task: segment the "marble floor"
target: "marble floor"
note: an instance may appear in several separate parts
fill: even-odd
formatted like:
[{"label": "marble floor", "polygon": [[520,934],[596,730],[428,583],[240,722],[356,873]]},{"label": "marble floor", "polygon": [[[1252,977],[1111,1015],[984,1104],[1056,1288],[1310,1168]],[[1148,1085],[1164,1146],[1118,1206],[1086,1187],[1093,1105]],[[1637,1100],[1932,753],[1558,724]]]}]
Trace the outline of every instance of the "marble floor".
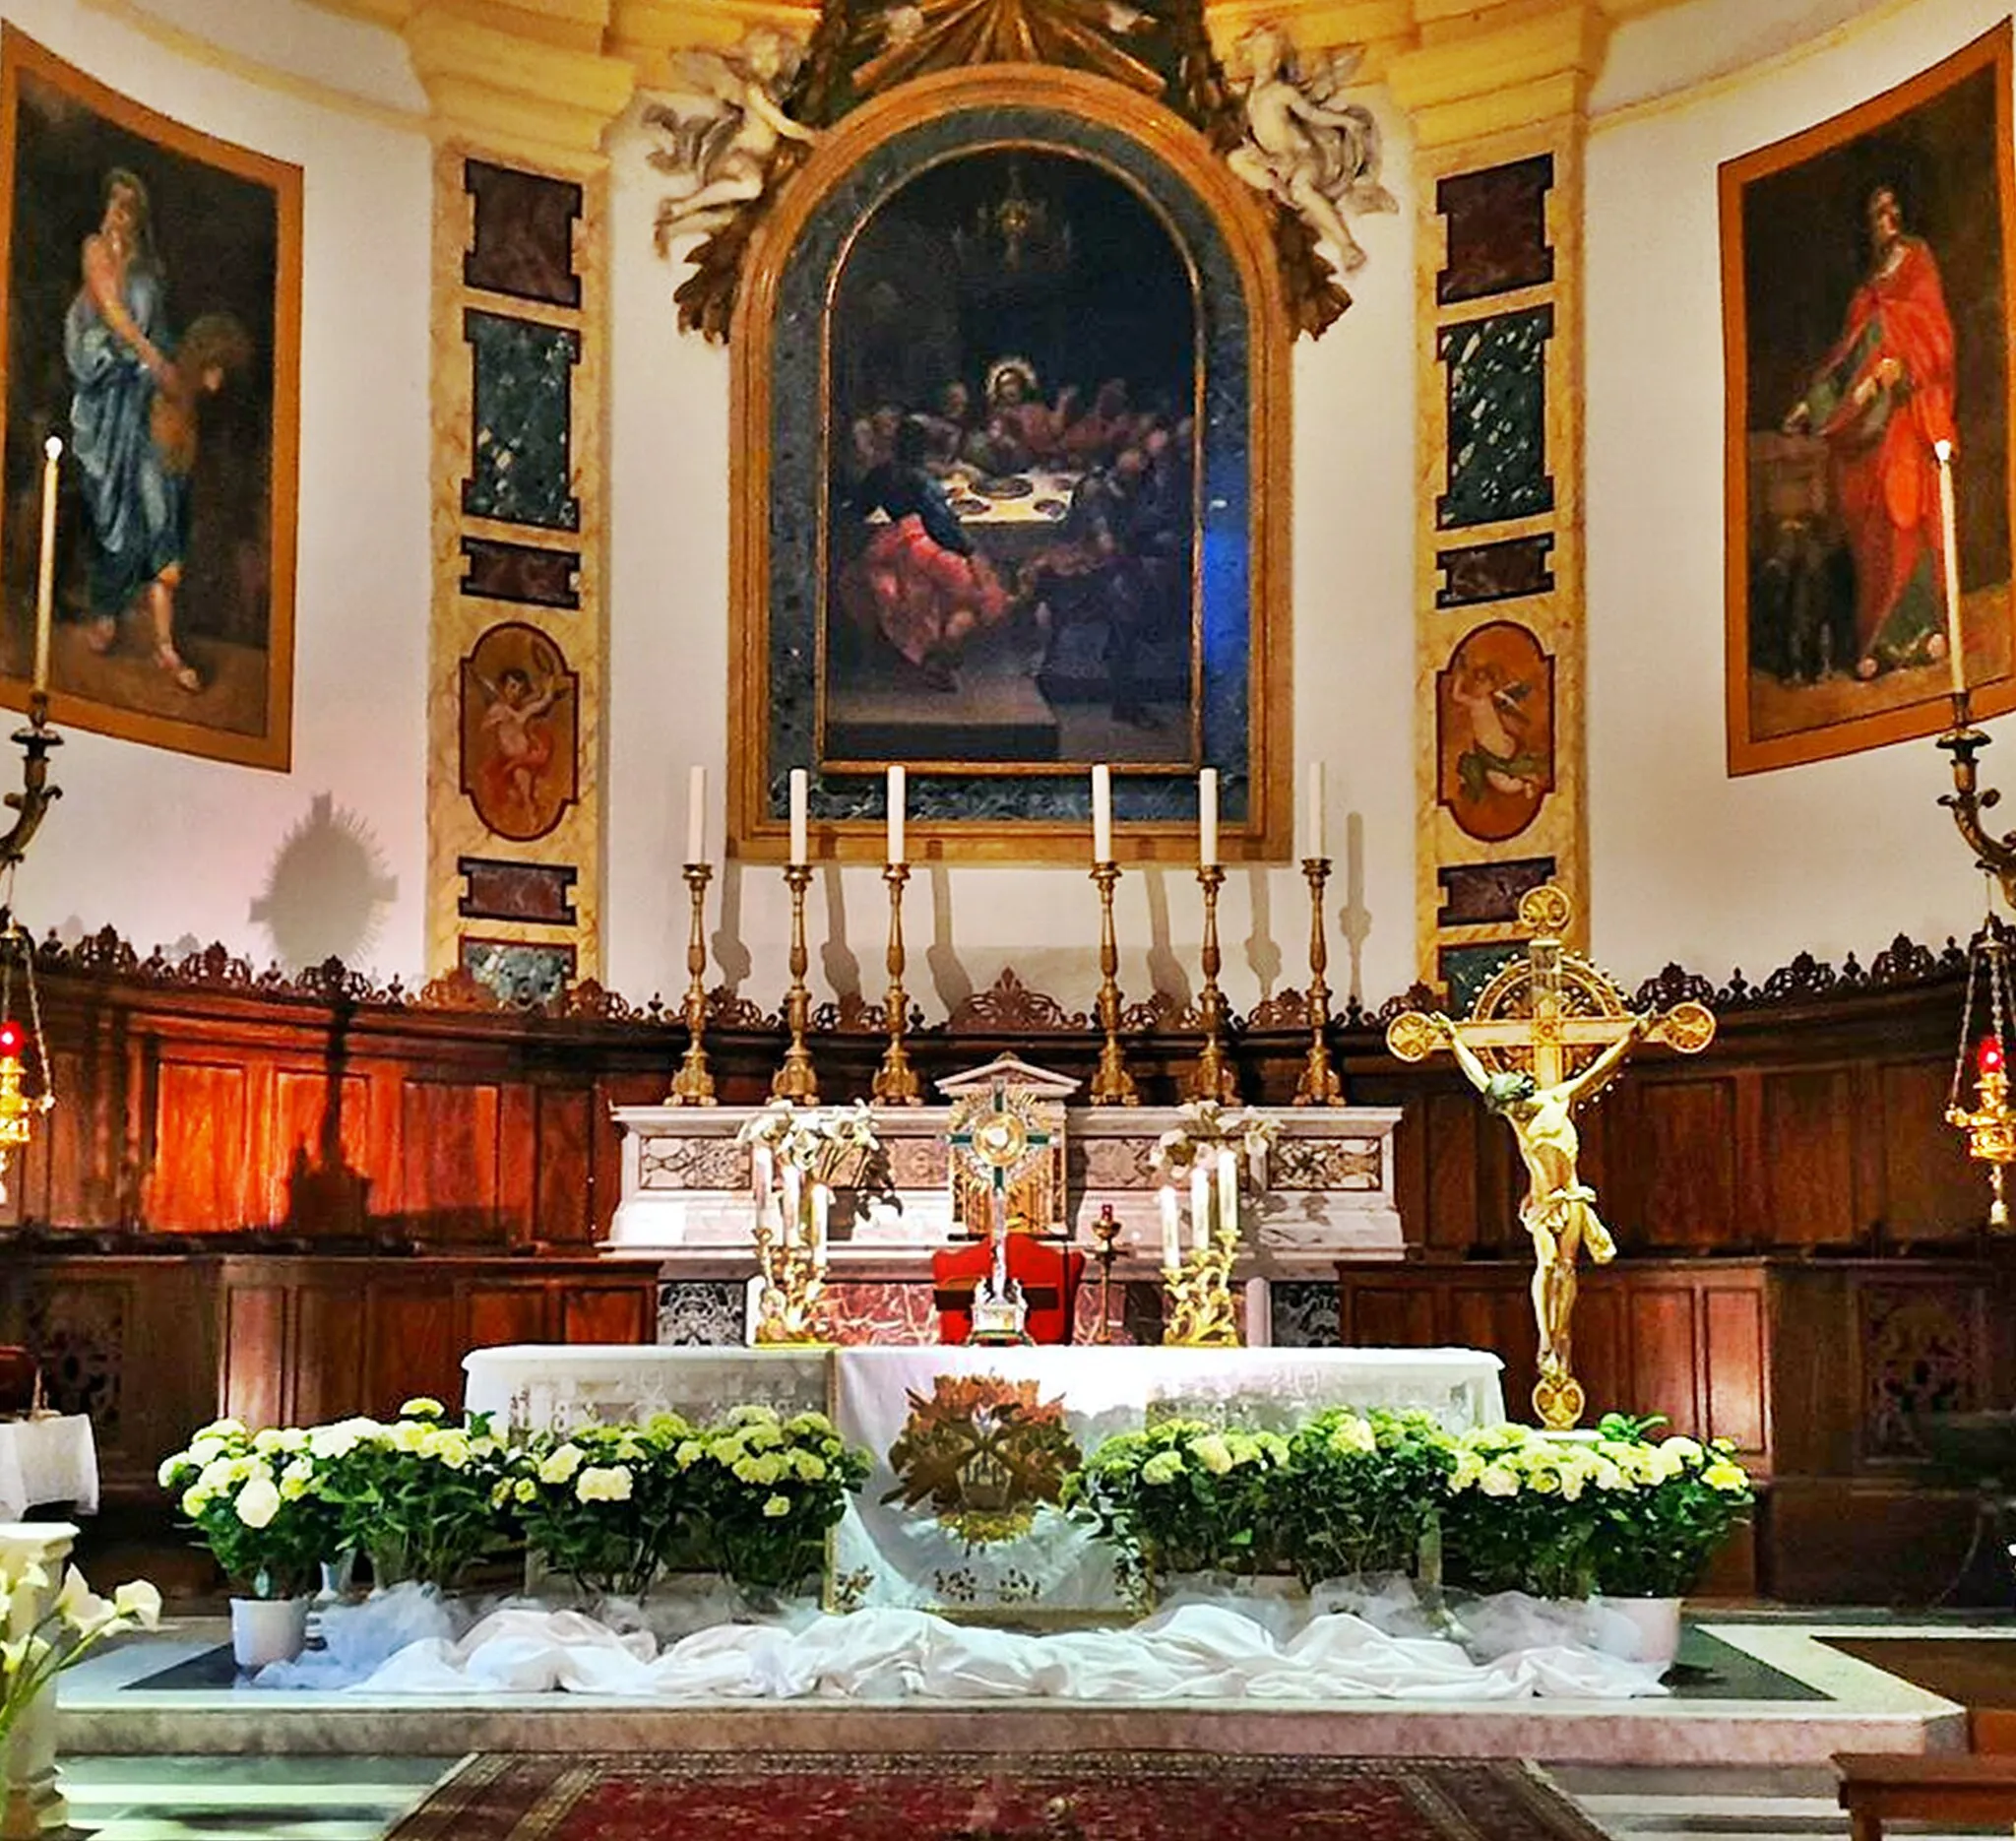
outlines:
[{"label": "marble floor", "polygon": [[[1611,1841],[1830,1841],[1848,1834],[1825,1760],[1836,1750],[1958,1750],[1965,1743],[1965,1712],[1951,1703],[1826,1645],[1827,1632],[1868,1634],[1868,1620],[1703,1619],[1691,1627],[1674,1696],[1661,1701],[1447,1706],[1367,1702],[1266,1708],[1237,1703],[1091,1708],[1067,1703],[905,1704],[777,1703],[653,1708],[568,1696],[520,1696],[453,1705],[261,1691],[234,1681],[216,1623],[188,1622],[97,1657],[63,1682],[62,1745],[73,1834],[108,1841],[377,1841],[468,1748],[519,1746],[648,1749],[676,1745],[819,1749],[1188,1747],[1239,1751],[1539,1756]],[[1886,1619],[1885,1635],[1917,1627]],[[2016,1636],[2007,1623],[1975,1633]]]}]

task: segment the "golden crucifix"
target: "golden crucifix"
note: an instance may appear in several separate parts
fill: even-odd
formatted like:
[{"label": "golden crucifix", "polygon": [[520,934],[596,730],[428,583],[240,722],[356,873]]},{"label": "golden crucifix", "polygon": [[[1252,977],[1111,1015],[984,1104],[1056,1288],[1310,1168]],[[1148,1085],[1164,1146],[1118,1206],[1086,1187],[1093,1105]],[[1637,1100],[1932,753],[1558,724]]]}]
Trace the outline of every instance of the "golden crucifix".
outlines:
[{"label": "golden crucifix", "polygon": [[1579,1251],[1585,1246],[1597,1264],[1612,1258],[1615,1245],[1597,1213],[1595,1192],[1579,1179],[1575,1108],[1608,1081],[1638,1040],[1658,1041],[1683,1053],[1699,1052],[1714,1039],[1715,1019],[1703,1004],[1687,1000],[1664,1012],[1631,1013],[1616,985],[1592,962],[1561,944],[1574,909],[1566,893],[1545,883],[1521,898],[1518,920],[1533,932],[1525,957],[1510,959],[1487,981],[1463,1023],[1436,1013],[1407,1012],[1394,1019],[1387,1032],[1388,1047],[1403,1060],[1417,1061],[1446,1046],[1467,1078],[1513,1129],[1530,1182],[1519,1215],[1534,1243],[1536,1266],[1531,1292],[1539,1334],[1539,1378],[1532,1401],[1544,1427],[1558,1430],[1574,1428],[1584,1409],[1584,1391],[1571,1372],[1571,1333]]}]

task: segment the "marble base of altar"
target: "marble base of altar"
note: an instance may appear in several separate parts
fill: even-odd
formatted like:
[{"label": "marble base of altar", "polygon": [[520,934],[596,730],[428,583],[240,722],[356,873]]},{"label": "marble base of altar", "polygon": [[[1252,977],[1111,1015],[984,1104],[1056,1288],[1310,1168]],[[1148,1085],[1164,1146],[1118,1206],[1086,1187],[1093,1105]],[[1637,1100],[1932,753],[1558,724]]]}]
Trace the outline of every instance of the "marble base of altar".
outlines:
[{"label": "marble base of altar", "polygon": [[[1246,1198],[1242,1280],[1334,1278],[1339,1261],[1390,1261],[1403,1255],[1404,1241],[1394,1188],[1392,1134],[1401,1114],[1396,1108],[1282,1110],[1267,1192]],[[623,1138],[621,1195],[605,1249],[628,1256],[657,1253],[669,1280],[743,1278],[754,1270],[750,1149],[735,1140],[754,1109],[638,1107],[613,1111]],[[874,1111],[888,1186],[884,1191],[841,1191],[833,1209],[829,1260],[830,1280],[894,1280],[929,1287],[931,1253],[954,1241],[945,1136],[949,1108],[921,1107]],[[1159,1137],[1179,1121],[1173,1109],[1072,1107],[1067,1111],[1066,1222],[1078,1246],[1091,1247],[1090,1226],[1109,1206],[1120,1225],[1113,1281],[1155,1281],[1161,1268],[1161,1232],[1153,1159]],[[1263,1294],[1256,1292],[1247,1319],[1256,1328],[1268,1320]],[[1086,1291],[1097,1292],[1097,1273],[1088,1271]]]},{"label": "marble base of altar", "polygon": [[[844,1438],[869,1448],[873,1468],[834,1539],[829,1585],[833,1603],[957,1609],[1112,1610],[1121,1606],[1108,1550],[1049,1501],[1020,1490],[1015,1465],[999,1461],[1003,1405],[1016,1423],[1060,1422],[1082,1455],[1110,1434],[1172,1417],[1285,1432],[1326,1406],[1426,1410],[1453,1431],[1503,1420],[1499,1358],[1476,1350],[1207,1350],[1137,1348],[859,1348],[796,1351],[521,1345],[474,1350],[465,1358],[467,1405],[518,1428],[562,1429],[588,1420],[608,1423],[668,1411],[703,1421],[734,1405],[762,1402],[787,1415],[804,1408],[831,1412]],[[891,1455],[905,1441],[913,1450],[957,1448],[971,1455],[913,1504]]]}]

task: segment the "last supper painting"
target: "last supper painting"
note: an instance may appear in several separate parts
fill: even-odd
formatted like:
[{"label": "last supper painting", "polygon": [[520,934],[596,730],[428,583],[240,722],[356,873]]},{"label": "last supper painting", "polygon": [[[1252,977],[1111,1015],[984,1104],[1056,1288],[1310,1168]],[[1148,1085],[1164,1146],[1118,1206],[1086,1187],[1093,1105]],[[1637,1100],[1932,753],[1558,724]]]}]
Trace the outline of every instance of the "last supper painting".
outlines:
[{"label": "last supper painting", "polygon": [[890,761],[1073,773],[1089,762],[1194,765],[1201,749],[1197,482],[1201,315],[1194,272],[1165,219],[1126,179],[1096,160],[1039,147],[989,146],[923,167],[863,219],[836,275],[826,326],[825,597],[820,689],[822,761],[830,768]]}]

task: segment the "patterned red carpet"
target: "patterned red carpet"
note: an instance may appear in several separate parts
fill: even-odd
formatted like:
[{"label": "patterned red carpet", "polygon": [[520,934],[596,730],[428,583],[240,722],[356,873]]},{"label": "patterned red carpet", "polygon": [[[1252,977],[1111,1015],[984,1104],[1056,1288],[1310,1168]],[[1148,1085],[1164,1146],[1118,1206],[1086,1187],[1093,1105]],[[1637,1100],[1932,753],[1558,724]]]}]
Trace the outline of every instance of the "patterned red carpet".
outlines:
[{"label": "patterned red carpet", "polygon": [[387,1841],[1602,1841],[1601,1833],[1532,1768],[1509,1762],[1209,1756],[1190,1752],[1076,1755],[685,1755],[484,1754],[472,1759],[391,1833]]}]

